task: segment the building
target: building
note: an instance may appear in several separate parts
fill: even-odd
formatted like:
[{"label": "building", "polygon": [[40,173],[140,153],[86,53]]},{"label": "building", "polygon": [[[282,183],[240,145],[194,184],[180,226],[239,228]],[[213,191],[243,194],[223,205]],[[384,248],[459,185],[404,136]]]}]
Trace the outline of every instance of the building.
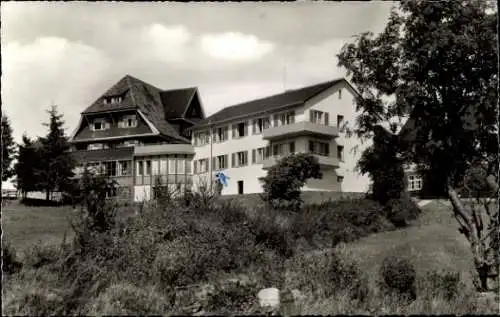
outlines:
[{"label": "building", "polygon": [[205,184],[213,181],[213,174],[218,171],[223,171],[229,178],[228,186],[223,188],[222,195],[257,193],[263,192],[261,178],[266,175],[266,170],[277,162],[282,157],[290,153],[312,153],[318,158],[323,174],[322,179],[308,181],[303,190],[308,191],[326,191],[367,192],[369,179],[354,170],[362,146],[356,139],[347,137],[345,127],[348,122],[354,122],[356,116],[355,97],[357,93],[344,78],[297,89],[289,90],[279,94],[228,107],[198,122],[191,128],[193,144],[195,152],[193,166],[195,184]]},{"label": "building", "polygon": [[116,192],[110,192],[109,196],[116,196],[139,201],[151,199],[158,190],[182,191],[190,187],[198,188],[202,185],[213,184],[215,171],[223,171],[229,178],[228,186],[222,189],[222,195],[254,193],[262,192],[261,178],[266,175],[266,170],[276,163],[278,159],[290,153],[308,152],[314,154],[320,162],[323,174],[323,179],[308,181],[304,189],[310,191],[367,192],[369,180],[354,170],[357,160],[355,149],[361,144],[346,136],[345,125],[356,118],[354,99],[356,92],[346,80],[340,79],[298,89],[228,107],[206,118],[197,88],[161,90],[131,76],[127,75],[100,97],[82,113],[77,127],[70,140],[74,157],[79,163],[77,175],[87,166],[116,180],[119,185]]},{"label": "building", "polygon": [[181,188],[192,183],[191,170],[191,160],[194,154],[192,149],[189,128],[205,117],[197,87],[174,90],[162,90],[131,76],[127,75],[102,95],[95,102],[82,112],[78,125],[70,138],[73,156],[78,163],[76,174],[80,176],[84,165],[93,168],[117,181],[118,185],[117,191],[108,195],[139,200],[150,197],[152,185],[160,181],[166,186]]}]

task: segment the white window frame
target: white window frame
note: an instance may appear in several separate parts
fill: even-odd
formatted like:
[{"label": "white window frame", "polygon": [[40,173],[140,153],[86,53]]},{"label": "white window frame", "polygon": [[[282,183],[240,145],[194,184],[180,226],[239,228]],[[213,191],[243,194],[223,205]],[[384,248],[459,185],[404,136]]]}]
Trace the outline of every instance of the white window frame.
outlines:
[{"label": "white window frame", "polygon": [[[95,131],[102,131],[106,130],[106,120],[104,119],[94,119],[92,122],[92,130]],[[101,126],[100,129],[96,129],[95,125],[96,123],[100,123]]]},{"label": "white window frame", "polygon": [[172,158],[168,158],[168,174],[171,175],[176,174],[176,168],[177,164],[176,159],[171,157]]},{"label": "white window frame", "polygon": [[186,162],[184,158],[178,158],[177,157],[176,162],[177,167],[176,174],[185,174],[185,168]]}]

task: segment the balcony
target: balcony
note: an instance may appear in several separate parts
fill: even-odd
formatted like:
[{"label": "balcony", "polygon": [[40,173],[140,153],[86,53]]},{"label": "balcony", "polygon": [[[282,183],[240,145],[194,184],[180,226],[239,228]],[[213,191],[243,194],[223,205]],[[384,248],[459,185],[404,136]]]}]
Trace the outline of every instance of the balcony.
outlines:
[{"label": "balcony", "polygon": [[[322,168],[338,168],[339,166],[339,161],[336,157],[328,156],[324,156],[313,154],[318,160],[319,163]],[[272,156],[267,158],[262,161],[263,167],[263,169],[268,169],[272,166],[276,164],[280,159],[284,157],[285,156]]]},{"label": "balcony", "polygon": [[297,136],[321,136],[330,138],[339,136],[338,128],[334,126],[328,126],[320,124],[309,122],[294,122],[296,123],[281,126],[277,127],[273,127],[263,130],[262,135],[263,139],[272,140]]},{"label": "balcony", "polygon": [[80,150],[71,152],[71,154],[76,161],[80,163],[89,162],[105,161],[120,160],[132,160],[134,149],[133,147],[125,147],[121,148],[104,149],[94,150]]}]

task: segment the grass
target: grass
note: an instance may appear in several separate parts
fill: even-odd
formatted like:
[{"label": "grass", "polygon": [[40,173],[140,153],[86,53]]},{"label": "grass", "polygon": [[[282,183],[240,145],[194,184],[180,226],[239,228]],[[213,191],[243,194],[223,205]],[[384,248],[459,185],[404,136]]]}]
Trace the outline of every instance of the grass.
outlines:
[{"label": "grass", "polygon": [[397,254],[401,256],[411,258],[417,270],[417,274],[421,275],[434,270],[454,270],[462,273],[462,279],[468,283],[472,283],[470,272],[474,268],[471,259],[471,252],[465,237],[458,232],[458,225],[452,215],[451,208],[437,201],[433,201],[422,208],[423,214],[412,226],[403,229],[387,232],[378,233],[361,239],[345,246],[347,250],[361,260],[359,265],[373,276],[385,257],[392,254]]},{"label": "grass", "polygon": [[[498,302],[479,302],[475,299],[469,272],[472,268],[468,244],[458,231],[449,206],[434,201],[423,207],[423,214],[408,227],[395,230],[377,215],[381,210],[372,202],[361,199],[306,207],[301,215],[258,209],[247,209],[234,202],[224,202],[208,209],[188,209],[178,206],[146,207],[142,216],[129,219],[125,225],[126,233],[119,227],[111,232],[85,236],[85,252],[78,255],[76,251],[59,246],[65,232],[69,232],[67,215],[74,215],[70,208],[8,206],[1,216],[5,237],[19,253],[28,250],[28,256],[21,271],[6,278],[2,295],[4,312],[12,315],[71,314],[97,315],[120,314],[192,314],[200,310],[215,314],[225,313],[252,314],[260,313],[255,296],[260,287],[277,287],[283,290],[299,289],[305,297],[292,304],[284,304],[280,313],[284,315],[309,314],[459,314],[494,313],[498,311]],[[392,255],[406,257],[412,262],[417,274],[418,296],[411,304],[383,294],[377,283],[380,278],[379,269],[384,259]],[[432,295],[426,272],[458,272],[464,284],[456,298],[448,299]],[[44,245],[36,250],[30,246],[44,240]]]},{"label": "grass", "polygon": [[32,246],[41,242],[49,244],[60,243],[66,233],[70,237],[72,231],[67,218],[72,215],[72,208],[67,206],[61,207],[37,207],[25,206],[16,201],[14,201],[2,208],[2,223],[3,239],[8,240],[11,245],[17,250],[19,257]]}]

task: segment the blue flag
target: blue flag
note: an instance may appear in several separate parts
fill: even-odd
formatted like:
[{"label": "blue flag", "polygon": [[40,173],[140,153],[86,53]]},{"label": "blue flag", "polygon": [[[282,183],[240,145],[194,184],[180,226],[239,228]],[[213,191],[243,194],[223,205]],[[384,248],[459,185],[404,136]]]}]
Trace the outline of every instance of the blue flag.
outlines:
[{"label": "blue flag", "polygon": [[221,172],[217,172],[215,175],[216,179],[223,185],[226,187],[228,186],[227,180],[230,178],[225,175],[225,174]]}]

